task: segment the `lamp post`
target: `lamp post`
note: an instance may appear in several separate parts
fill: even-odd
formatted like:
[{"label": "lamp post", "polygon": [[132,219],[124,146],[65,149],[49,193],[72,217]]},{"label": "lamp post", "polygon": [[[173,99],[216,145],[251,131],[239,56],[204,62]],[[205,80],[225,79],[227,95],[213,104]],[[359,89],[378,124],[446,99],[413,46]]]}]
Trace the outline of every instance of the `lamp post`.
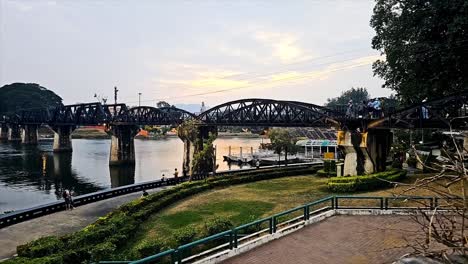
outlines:
[{"label": "lamp post", "polygon": [[140,92],[138,93],[139,97],[139,108],[141,105],[141,97],[142,93]]}]

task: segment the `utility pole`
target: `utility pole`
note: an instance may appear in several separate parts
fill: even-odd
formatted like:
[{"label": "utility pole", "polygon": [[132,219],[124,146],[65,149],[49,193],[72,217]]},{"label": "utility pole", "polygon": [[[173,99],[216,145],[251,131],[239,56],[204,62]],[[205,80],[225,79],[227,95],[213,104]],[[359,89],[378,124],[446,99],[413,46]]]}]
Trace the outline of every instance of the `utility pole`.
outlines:
[{"label": "utility pole", "polygon": [[139,97],[139,108],[141,105],[141,97],[142,93],[140,92],[138,93]]},{"label": "utility pole", "polygon": [[113,103],[117,104],[117,94],[119,90],[118,90],[116,86],[114,88],[114,100],[115,102]]}]

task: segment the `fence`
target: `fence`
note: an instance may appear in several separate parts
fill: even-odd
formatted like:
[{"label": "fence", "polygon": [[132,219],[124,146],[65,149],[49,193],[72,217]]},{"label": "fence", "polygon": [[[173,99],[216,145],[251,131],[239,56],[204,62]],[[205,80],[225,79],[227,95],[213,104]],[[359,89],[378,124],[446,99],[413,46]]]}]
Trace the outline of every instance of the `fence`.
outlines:
[{"label": "fence", "polygon": [[[179,177],[178,179],[170,178],[164,180],[158,180],[119,187],[111,189],[78,196],[73,198],[73,203],[75,207],[115,197],[145,190],[152,189],[164,186],[171,186],[183,182],[188,181],[189,177]],[[66,209],[65,202],[62,200],[34,207],[5,214],[0,216],[0,229],[12,225],[32,219],[57,212],[62,211]],[[216,174],[227,176],[235,173],[256,170],[254,167],[249,169],[245,169],[228,171],[221,171]],[[297,168],[306,167],[312,165],[318,165],[315,163],[304,163],[300,164],[292,164],[288,167]],[[203,176],[193,176],[191,180],[200,180],[206,178]],[[278,167],[276,166],[266,166],[261,169],[268,169]]]},{"label": "fence", "polygon": [[457,198],[442,198],[413,196],[409,197],[386,197],[364,196],[330,196],[325,198],[261,219],[237,227],[178,247],[146,258],[134,261],[101,261],[100,264],[111,263],[126,263],[137,264],[160,263],[192,263],[201,260],[205,258],[227,253],[238,248],[272,236],[278,233],[287,232],[295,229],[305,224],[312,216],[316,216],[322,213],[339,209],[353,209],[406,210],[433,209],[439,206],[443,206],[442,200],[449,201]]}]

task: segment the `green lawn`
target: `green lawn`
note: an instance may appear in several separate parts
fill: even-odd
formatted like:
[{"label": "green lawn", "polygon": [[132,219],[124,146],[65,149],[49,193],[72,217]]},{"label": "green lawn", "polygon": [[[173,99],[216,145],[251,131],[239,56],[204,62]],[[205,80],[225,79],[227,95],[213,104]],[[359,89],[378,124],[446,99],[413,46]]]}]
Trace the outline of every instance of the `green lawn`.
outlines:
[{"label": "green lawn", "polygon": [[[154,240],[163,240],[172,247],[178,246],[173,237],[177,231],[188,226],[196,230],[201,230],[205,222],[215,217],[223,217],[228,219],[236,226],[292,208],[333,194],[326,189],[327,179],[314,176],[296,176],[256,182],[208,191],[191,197],[174,204],[149,218],[139,229],[136,235],[127,245],[126,249],[131,250],[141,243]],[[402,191],[402,187],[385,190],[361,193],[359,195],[388,196],[392,193]],[[424,193],[417,193],[423,196]]]}]

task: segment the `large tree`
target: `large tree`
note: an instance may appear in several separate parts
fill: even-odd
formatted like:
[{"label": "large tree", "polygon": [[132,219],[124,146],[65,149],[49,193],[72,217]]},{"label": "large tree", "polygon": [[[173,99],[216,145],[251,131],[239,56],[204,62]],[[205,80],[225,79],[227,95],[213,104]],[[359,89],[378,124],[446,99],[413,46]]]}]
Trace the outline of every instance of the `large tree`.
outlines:
[{"label": "large tree", "polygon": [[22,110],[31,111],[53,108],[62,104],[62,98],[46,88],[34,83],[13,83],[11,84],[0,87],[0,115],[8,115]]},{"label": "large tree", "polygon": [[326,106],[331,107],[333,107],[339,105],[346,105],[351,99],[355,103],[361,102],[369,99],[369,94],[366,88],[359,88],[361,87],[354,88],[354,87],[350,89],[343,92],[342,93],[339,97],[332,98],[328,98],[327,101]]},{"label": "large tree", "polygon": [[468,88],[468,0],[377,0],[370,23],[376,32],[376,36],[372,39],[372,47],[385,55],[385,59],[378,60],[373,64],[374,74],[385,80],[384,87],[395,90],[404,104],[419,102],[426,98],[430,99],[457,92]]}]

